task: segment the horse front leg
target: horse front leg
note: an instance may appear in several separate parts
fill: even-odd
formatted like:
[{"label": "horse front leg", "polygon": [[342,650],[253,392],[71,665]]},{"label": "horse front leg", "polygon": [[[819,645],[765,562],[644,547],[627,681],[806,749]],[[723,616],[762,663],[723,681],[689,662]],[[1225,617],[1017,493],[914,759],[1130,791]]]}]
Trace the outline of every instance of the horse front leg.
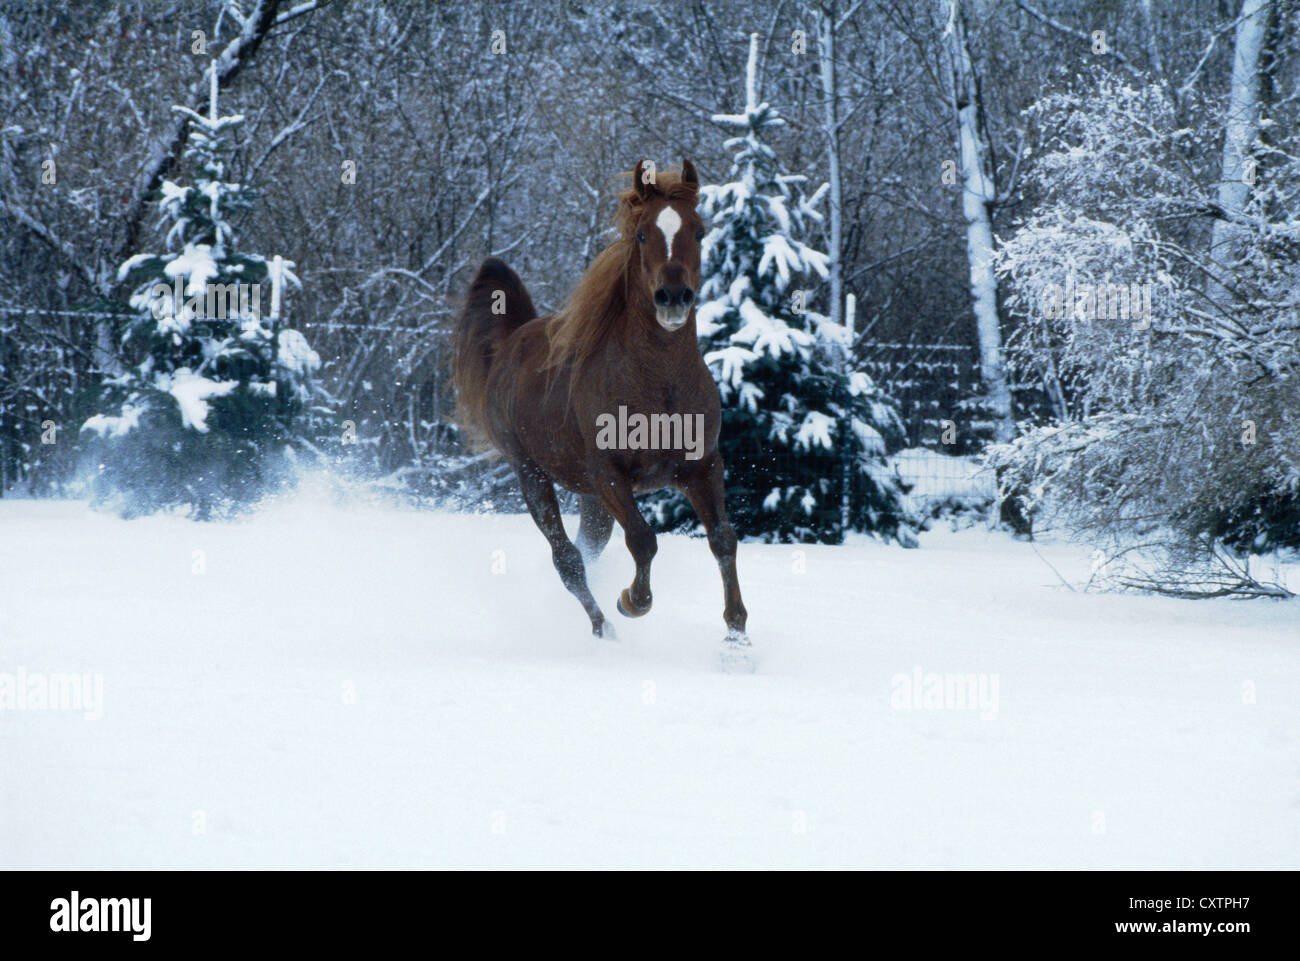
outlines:
[{"label": "horse front leg", "polygon": [[705,529],[710,548],[716,559],[721,573],[724,591],[724,620],[728,629],[727,640],[746,643],[747,612],[741,596],[736,565],[737,537],[726,511],[723,461],[720,456],[715,452],[682,480],[680,488],[687,497]]},{"label": "horse front leg", "polygon": [[648,613],[652,605],[652,596],[650,588],[650,564],[657,551],[657,539],[653,530],[641,514],[636,504],[630,481],[626,477],[616,474],[602,478],[599,484],[601,503],[624,530],[626,545],[635,562],[636,569],[632,585],[621,593],[617,606],[620,613],[630,617],[639,617]]}]

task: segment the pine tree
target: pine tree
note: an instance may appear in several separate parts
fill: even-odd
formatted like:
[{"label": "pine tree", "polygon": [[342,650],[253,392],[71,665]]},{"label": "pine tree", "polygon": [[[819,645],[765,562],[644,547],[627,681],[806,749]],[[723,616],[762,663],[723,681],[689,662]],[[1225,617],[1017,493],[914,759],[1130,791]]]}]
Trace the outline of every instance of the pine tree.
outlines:
[{"label": "pine tree", "polygon": [[136,285],[128,303],[135,314],[123,335],[123,352],[131,361],[125,372],[104,380],[97,414],[84,423],[95,459],[95,502],[112,505],[129,516],[188,503],[194,516],[204,518],[234,510],[285,481],[294,446],[305,448],[321,423],[321,393],[313,378],[321,362],[300,332],[281,325],[281,302],[286,285],[301,286],[290,262],[240,251],[231,220],[251,208],[253,193],[248,186],[226,180],[229,138],[243,121],[242,115],[219,116],[214,66],[208,117],[181,106],[172,108],[186,117],[190,132],[183,158],[194,177],[191,186],[165,180],[159,201],[164,223],[170,222],[165,253],[135,255],[122,264],[118,277]]},{"label": "pine tree", "polygon": [[[916,525],[905,497],[885,459],[887,445],[902,446],[903,428],[895,405],[876,388],[867,374],[852,369],[850,331],[809,308],[802,282],[827,275],[828,256],[801,240],[821,215],[816,208],[826,189],[805,195],[806,177],[786,173],[763,135],[785,124],[777,110],[757,99],[757,38],[753,37],[748,65],[746,106],[743,113],[714,115],[714,122],[744,132],[725,143],[735,154],[731,182],[701,188],[701,212],[710,228],[703,245],[703,278],[697,322],[704,358],[720,388],[723,406],[721,452],[727,467],[727,509],[740,535],[779,541],[841,542],[848,530],[874,532],[912,547]],[[654,504],[656,519],[665,527],[676,527],[691,516],[681,500],[673,496]]]}]

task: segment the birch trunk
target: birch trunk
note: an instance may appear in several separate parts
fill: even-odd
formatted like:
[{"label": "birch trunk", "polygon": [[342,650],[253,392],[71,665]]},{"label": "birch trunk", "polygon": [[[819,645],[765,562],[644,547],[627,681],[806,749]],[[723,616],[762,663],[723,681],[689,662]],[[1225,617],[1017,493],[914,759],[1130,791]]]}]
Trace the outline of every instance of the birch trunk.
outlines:
[{"label": "birch trunk", "polygon": [[994,420],[994,438],[998,443],[1010,440],[1014,433],[1010,392],[1005,370],[996,278],[993,263],[994,242],[991,215],[996,196],[989,160],[989,149],[981,133],[979,95],[960,0],[950,0],[943,11],[947,18],[942,34],[950,91],[954,105],[962,196],[962,209],[965,222],[970,285],[980,351],[981,378],[986,392],[986,401]]},{"label": "birch trunk", "polygon": [[823,7],[818,18],[820,75],[825,104],[824,123],[828,155],[828,179],[830,187],[830,210],[829,267],[830,301],[829,319],[832,324],[842,324],[843,277],[842,260],[842,183],[838,107],[838,89],[835,60],[835,28],[836,6],[833,2]]},{"label": "birch trunk", "polygon": [[[1255,171],[1246,167],[1259,129],[1260,111],[1260,67],[1269,17],[1269,0],[1243,0],[1241,14],[1236,26],[1229,106],[1227,110],[1218,199],[1219,205],[1228,216],[1241,213],[1246,204]],[[1232,259],[1233,236],[1239,228],[1228,219],[1218,219],[1213,223],[1210,252],[1211,260],[1221,265],[1228,265]],[[1225,305],[1228,295],[1220,284],[1212,280],[1207,285],[1207,294],[1218,304]]]}]

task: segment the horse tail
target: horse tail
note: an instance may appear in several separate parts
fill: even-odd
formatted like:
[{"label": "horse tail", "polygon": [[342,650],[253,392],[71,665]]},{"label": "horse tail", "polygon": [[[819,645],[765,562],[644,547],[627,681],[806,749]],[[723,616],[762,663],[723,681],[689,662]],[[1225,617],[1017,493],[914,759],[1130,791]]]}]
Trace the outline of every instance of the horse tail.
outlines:
[{"label": "horse tail", "polygon": [[501,345],[510,334],[538,315],[530,297],[518,275],[499,258],[490,257],[484,260],[469,288],[455,325],[455,346],[453,358],[453,380],[462,425],[481,434],[486,434],[487,381],[489,372]]}]

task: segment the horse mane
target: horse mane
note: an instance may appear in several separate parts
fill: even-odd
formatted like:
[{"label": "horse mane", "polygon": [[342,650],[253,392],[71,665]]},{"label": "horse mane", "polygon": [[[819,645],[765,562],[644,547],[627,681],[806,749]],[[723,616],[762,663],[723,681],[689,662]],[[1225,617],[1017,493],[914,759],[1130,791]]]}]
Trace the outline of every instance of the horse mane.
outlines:
[{"label": "horse mane", "polygon": [[[637,214],[647,201],[632,186],[619,194],[614,221],[619,236],[597,256],[577,283],[561,310],[546,322],[548,348],[544,368],[567,366],[576,370],[586,362],[613,329],[618,319],[626,312],[632,295],[631,280],[639,265],[634,234]],[[656,183],[644,185],[653,197],[697,202],[698,185],[681,181],[681,172],[661,172],[656,175]],[[625,172],[622,177],[632,177],[634,172]]]}]

